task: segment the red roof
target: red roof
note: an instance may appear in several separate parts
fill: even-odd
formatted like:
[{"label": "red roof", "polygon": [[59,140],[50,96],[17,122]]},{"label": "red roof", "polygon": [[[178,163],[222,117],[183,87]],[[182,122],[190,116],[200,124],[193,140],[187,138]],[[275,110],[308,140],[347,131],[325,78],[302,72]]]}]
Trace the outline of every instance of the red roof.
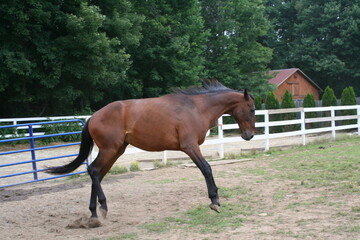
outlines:
[{"label": "red roof", "polygon": [[290,69],[272,70],[267,73],[271,74],[275,74],[275,76],[271,79],[269,79],[269,83],[273,84],[277,86],[281,85],[281,84],[294,74],[294,73],[298,71],[310,82],[321,91],[323,90],[313,81],[304,73],[298,68],[290,68]]}]

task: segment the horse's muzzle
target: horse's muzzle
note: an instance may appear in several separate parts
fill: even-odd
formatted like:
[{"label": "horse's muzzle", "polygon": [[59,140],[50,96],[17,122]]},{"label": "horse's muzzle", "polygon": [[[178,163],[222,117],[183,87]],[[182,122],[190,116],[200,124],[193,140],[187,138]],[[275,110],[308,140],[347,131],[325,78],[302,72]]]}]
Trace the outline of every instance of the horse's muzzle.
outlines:
[{"label": "horse's muzzle", "polygon": [[254,132],[253,131],[245,130],[241,135],[241,136],[244,140],[248,141],[252,139],[254,135]]}]

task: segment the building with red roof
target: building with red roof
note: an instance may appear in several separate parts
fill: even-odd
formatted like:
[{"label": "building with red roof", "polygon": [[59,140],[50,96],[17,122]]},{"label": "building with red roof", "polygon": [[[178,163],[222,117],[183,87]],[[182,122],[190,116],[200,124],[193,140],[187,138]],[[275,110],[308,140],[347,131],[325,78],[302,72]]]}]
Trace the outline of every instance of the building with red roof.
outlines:
[{"label": "building with red roof", "polygon": [[313,93],[315,100],[319,100],[320,94],[322,90],[319,86],[304,73],[298,68],[291,68],[289,69],[273,70],[268,73],[274,75],[269,81],[269,83],[274,84],[277,88],[274,93],[277,97],[280,102],[282,101],[282,97],[287,89],[291,93],[294,99],[303,99],[309,93]]}]

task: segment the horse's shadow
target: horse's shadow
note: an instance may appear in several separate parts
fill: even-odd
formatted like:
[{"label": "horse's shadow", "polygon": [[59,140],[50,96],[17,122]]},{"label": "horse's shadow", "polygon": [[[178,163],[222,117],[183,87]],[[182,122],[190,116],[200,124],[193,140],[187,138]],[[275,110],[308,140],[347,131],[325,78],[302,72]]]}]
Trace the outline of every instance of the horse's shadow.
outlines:
[{"label": "horse's shadow", "polygon": [[[28,199],[29,197],[42,195],[50,193],[61,192],[74,189],[79,189],[84,187],[88,187],[90,183],[89,181],[82,182],[74,181],[63,183],[55,184],[51,186],[41,186],[42,183],[34,183],[33,188],[18,188],[20,187],[12,188],[12,187],[0,189],[0,201],[2,202],[19,201]],[[107,179],[107,182],[115,181],[119,179],[123,179],[132,178],[138,175],[134,173],[129,173],[125,174],[118,175],[113,179]]]},{"label": "horse's shadow", "polygon": [[[41,186],[39,187],[35,186],[32,188],[25,188],[27,189],[16,188],[0,189],[0,201],[4,202],[9,201],[19,201],[28,199],[29,197],[42,195],[50,193],[68,191],[66,190],[77,189],[84,187],[85,183],[81,183],[71,182],[67,183],[60,183],[55,185],[49,186]],[[38,184],[40,183],[35,183]]]}]

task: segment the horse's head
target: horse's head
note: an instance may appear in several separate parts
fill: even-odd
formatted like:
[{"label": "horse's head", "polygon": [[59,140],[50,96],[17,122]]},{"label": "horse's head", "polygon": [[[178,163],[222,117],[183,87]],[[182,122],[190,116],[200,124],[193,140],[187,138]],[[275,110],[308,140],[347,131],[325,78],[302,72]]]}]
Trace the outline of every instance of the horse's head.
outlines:
[{"label": "horse's head", "polygon": [[230,113],[230,115],[234,117],[238,124],[240,129],[241,136],[244,140],[248,140],[247,141],[252,139],[255,133],[255,107],[253,99],[253,97],[249,94],[247,92],[245,89],[241,100],[235,106]]}]

